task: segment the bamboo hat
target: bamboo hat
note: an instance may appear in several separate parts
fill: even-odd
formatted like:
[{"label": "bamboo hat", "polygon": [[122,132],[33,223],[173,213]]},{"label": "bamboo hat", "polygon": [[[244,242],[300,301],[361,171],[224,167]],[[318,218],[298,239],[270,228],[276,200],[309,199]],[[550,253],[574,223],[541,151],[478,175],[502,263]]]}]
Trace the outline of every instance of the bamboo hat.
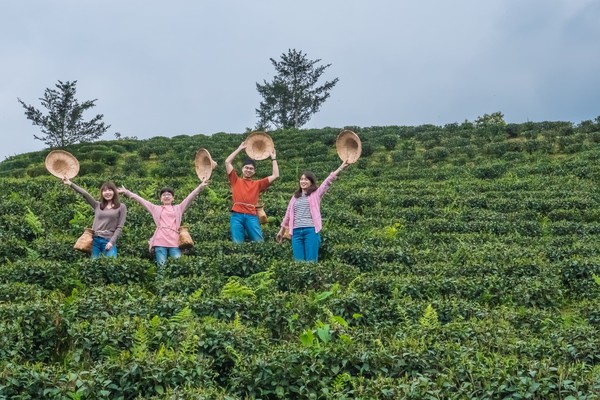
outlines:
[{"label": "bamboo hat", "polygon": [[48,171],[53,175],[61,179],[65,177],[70,179],[76,176],[79,171],[79,162],[73,155],[66,151],[60,150],[54,150],[48,154],[45,160],[45,165]]},{"label": "bamboo hat", "polygon": [[338,136],[336,142],[336,148],[338,155],[343,161],[347,161],[351,164],[356,162],[360,158],[362,150],[362,145],[359,136],[350,130],[343,130]]},{"label": "bamboo hat", "polygon": [[207,149],[202,148],[197,151],[195,158],[195,169],[198,177],[202,180],[210,178],[212,172],[217,165],[217,163],[212,159],[210,154]]},{"label": "bamboo hat", "polygon": [[245,150],[249,157],[254,160],[263,160],[269,157],[274,149],[274,144],[272,139],[266,132],[260,131],[255,131],[250,134],[246,139],[247,146]]}]

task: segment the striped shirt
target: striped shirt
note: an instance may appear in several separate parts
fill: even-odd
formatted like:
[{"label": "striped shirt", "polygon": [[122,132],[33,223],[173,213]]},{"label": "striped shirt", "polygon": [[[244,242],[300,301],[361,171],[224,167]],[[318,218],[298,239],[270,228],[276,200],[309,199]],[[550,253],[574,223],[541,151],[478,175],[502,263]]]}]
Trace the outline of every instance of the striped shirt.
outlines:
[{"label": "striped shirt", "polygon": [[294,228],[310,227],[314,227],[314,223],[313,223],[310,210],[310,206],[308,201],[308,197],[303,193],[302,196],[297,198],[294,207]]}]

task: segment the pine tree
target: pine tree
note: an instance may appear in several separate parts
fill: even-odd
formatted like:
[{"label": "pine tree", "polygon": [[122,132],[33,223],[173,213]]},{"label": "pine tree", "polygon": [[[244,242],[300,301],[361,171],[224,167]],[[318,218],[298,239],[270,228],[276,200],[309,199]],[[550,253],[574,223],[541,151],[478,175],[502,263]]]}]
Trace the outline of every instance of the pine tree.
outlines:
[{"label": "pine tree", "polygon": [[277,73],[271,82],[264,81],[264,84],[256,84],[258,92],[263,98],[260,104],[260,108],[256,110],[259,121],[256,128],[265,129],[272,125],[278,128],[299,128],[308,122],[313,114],[319,111],[321,105],[329,98],[331,89],[338,83],[339,77],[316,87],[319,79],[324,72],[331,64],[316,66],[321,60],[308,60],[306,54],[291,48],[287,54],[281,54],[281,61],[270,59]]},{"label": "pine tree", "polygon": [[99,114],[87,122],[83,120],[83,113],[87,110],[94,107],[97,99],[85,101],[80,104],[76,98],[76,87],[77,81],[63,82],[59,80],[56,89],[46,88],[44,97],[39,99],[48,112],[45,116],[41,111],[30,105],[25,104],[21,99],[17,99],[25,109],[25,115],[34,125],[39,126],[43,134],[42,136],[33,135],[35,139],[41,140],[50,147],[63,147],[80,142],[89,142],[98,138],[106,132],[110,126],[102,122],[103,115]]}]

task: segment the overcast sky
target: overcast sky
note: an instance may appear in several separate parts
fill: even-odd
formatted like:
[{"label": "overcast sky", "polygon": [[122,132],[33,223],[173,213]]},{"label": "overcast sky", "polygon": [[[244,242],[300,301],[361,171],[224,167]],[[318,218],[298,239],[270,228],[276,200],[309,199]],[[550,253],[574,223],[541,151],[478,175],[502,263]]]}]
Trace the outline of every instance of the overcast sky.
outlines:
[{"label": "overcast sky", "polygon": [[0,71],[2,79],[0,90],[0,161],[9,156],[44,149],[44,142],[32,138],[41,131],[28,120],[16,97],[43,110],[39,98],[59,81],[77,81],[77,98],[81,101],[97,99],[96,106],[83,116],[87,120],[100,113],[111,127],[101,139],[113,140],[115,132],[141,139],[159,136],[210,134],[217,132],[240,133],[256,125],[256,110],[261,99],[256,90],[256,82],[270,81],[275,72],[268,58],[278,59],[290,49],[302,50],[309,58],[331,66],[321,79],[340,79],[331,96],[304,128],[398,125],[444,124],[472,120],[486,113],[502,111],[507,122],[544,121],[570,121],[575,123],[600,117],[600,1],[596,0],[312,0],[294,1],[278,0],[162,1],[140,0],[15,0],[0,3]]}]

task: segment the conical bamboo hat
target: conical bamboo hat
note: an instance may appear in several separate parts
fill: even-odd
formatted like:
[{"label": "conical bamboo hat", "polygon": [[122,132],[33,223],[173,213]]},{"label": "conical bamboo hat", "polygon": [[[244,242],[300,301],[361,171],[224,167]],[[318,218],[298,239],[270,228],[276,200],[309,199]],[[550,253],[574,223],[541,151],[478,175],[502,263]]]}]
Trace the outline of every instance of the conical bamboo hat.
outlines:
[{"label": "conical bamboo hat", "polygon": [[255,131],[250,134],[246,139],[247,146],[245,150],[249,157],[254,160],[263,160],[269,157],[274,149],[274,144],[272,138],[265,132],[259,131]]},{"label": "conical bamboo hat", "polygon": [[195,168],[197,175],[201,181],[210,178],[212,172],[217,165],[217,163],[212,159],[210,154],[207,149],[202,148],[197,151],[195,158]]},{"label": "conical bamboo hat", "polygon": [[350,130],[343,130],[338,136],[336,142],[336,148],[338,155],[343,161],[347,161],[351,164],[356,162],[360,158],[362,151],[362,146],[361,141],[357,134]]},{"label": "conical bamboo hat", "polygon": [[54,150],[48,154],[45,160],[45,165],[48,171],[53,175],[61,179],[65,177],[70,179],[76,176],[79,171],[79,162],[73,155],[66,151],[60,150]]}]

